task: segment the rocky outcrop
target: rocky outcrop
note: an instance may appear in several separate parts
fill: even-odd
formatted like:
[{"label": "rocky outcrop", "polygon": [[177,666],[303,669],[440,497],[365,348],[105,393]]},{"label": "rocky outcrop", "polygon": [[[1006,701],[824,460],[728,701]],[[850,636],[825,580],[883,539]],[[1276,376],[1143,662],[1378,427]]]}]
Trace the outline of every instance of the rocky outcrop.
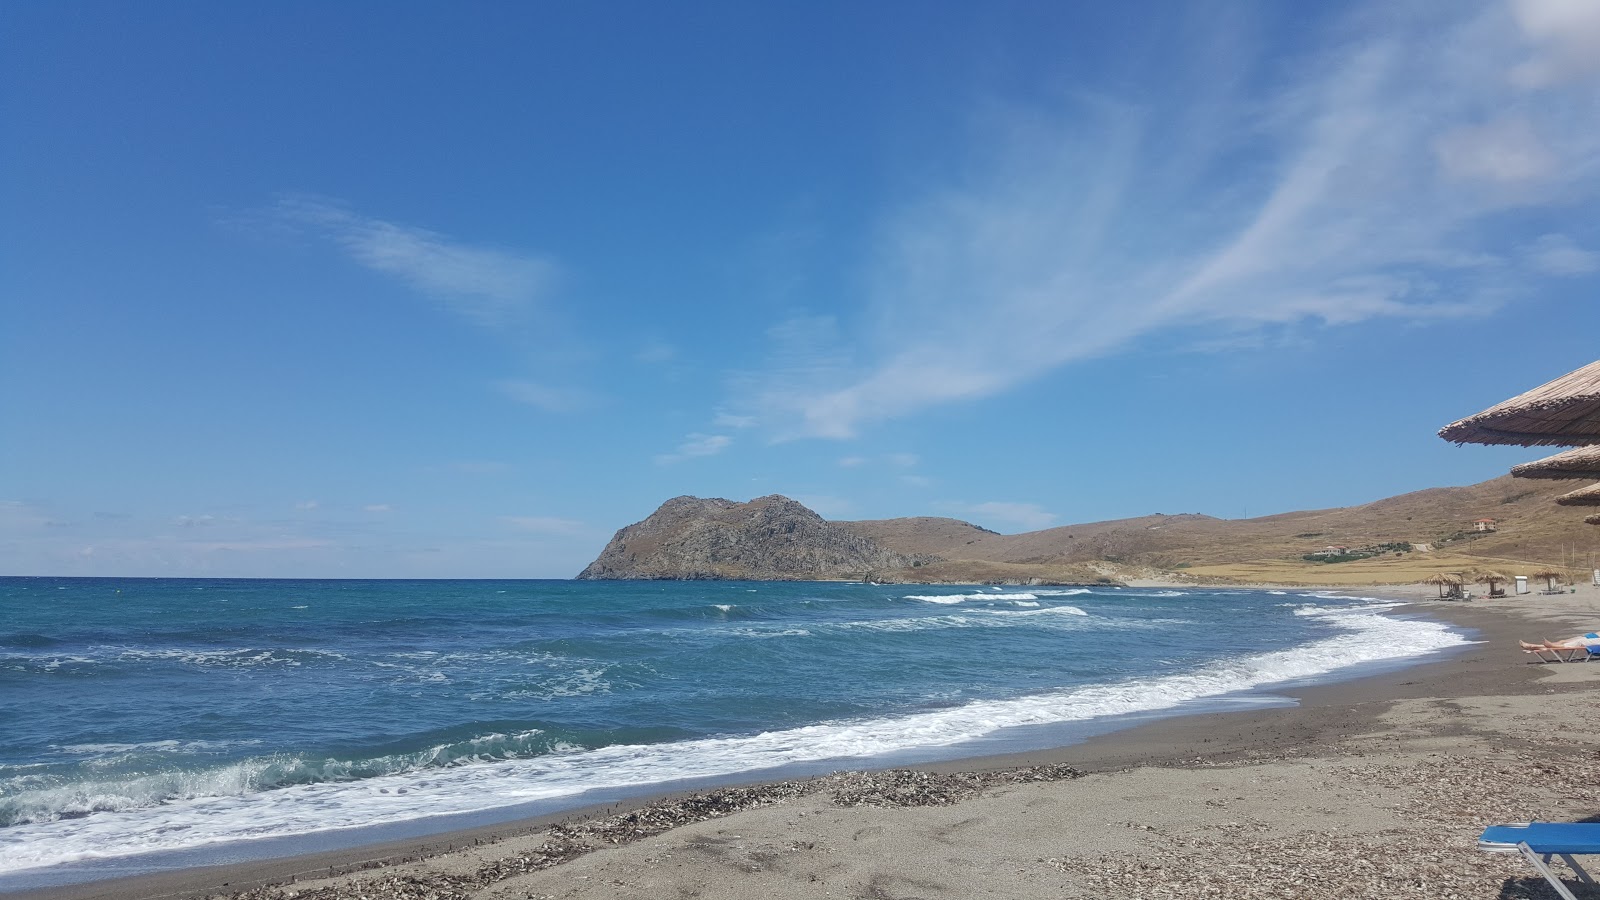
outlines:
[{"label": "rocky outcrop", "polygon": [[697,579],[820,580],[869,577],[880,571],[914,568],[939,558],[893,552],[848,528],[827,521],[804,505],[780,495],[769,495],[745,503],[683,496],[671,499],[644,520],[619,530],[597,559],[576,576],[581,579]]}]

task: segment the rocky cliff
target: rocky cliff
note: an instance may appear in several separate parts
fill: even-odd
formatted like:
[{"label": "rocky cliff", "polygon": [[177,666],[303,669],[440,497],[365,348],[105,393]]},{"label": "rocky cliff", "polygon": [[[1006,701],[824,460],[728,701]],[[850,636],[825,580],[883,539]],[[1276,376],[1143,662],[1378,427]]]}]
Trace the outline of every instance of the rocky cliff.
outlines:
[{"label": "rocky cliff", "polygon": [[646,519],[619,530],[597,559],[576,576],[581,579],[700,579],[819,580],[868,577],[876,572],[914,568],[939,558],[896,553],[846,527],[828,522],[804,505],[778,494],[743,502],[682,496],[669,500]]}]

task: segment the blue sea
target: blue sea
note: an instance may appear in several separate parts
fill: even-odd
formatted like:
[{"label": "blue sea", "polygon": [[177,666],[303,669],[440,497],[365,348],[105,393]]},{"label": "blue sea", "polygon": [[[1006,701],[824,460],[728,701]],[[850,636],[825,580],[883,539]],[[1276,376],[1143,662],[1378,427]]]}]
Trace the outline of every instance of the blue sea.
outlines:
[{"label": "blue sea", "polygon": [[1398,615],[1391,601],[1319,592],[922,586],[831,583],[102,579],[0,578],[0,890],[338,846],[518,817],[681,787],[1054,746],[1156,715],[1286,702],[1271,690],[1421,660],[1468,642],[1442,623]]}]

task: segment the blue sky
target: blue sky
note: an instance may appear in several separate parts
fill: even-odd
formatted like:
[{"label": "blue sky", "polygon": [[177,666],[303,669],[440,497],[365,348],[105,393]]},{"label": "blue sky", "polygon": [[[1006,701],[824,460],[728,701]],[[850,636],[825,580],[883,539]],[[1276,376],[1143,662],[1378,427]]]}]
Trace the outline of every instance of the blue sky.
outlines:
[{"label": "blue sky", "polygon": [[1242,516],[1339,505],[1493,477],[1540,452],[1446,445],[1435,429],[1595,359],[1600,274],[1600,7],[1588,0],[1355,4],[794,3],[416,4],[14,2],[0,7],[0,247],[0,574],[370,577],[569,577],[595,556],[612,533],[679,493],[740,499],[783,492],[834,518],[951,515],[1005,532],[1157,512]]}]

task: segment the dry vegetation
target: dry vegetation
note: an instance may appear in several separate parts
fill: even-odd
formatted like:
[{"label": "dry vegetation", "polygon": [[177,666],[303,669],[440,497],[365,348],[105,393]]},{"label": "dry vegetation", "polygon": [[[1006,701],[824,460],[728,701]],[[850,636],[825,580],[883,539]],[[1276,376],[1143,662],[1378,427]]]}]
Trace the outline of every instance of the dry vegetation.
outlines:
[{"label": "dry vegetation", "polygon": [[[957,520],[922,518],[840,523],[898,553],[935,554],[948,561],[893,575],[894,580],[937,581],[1093,581],[1114,571],[1150,571],[1216,581],[1333,584],[1411,583],[1437,571],[1467,572],[1490,567],[1508,575],[1527,575],[1552,565],[1587,583],[1590,567],[1600,562],[1600,528],[1584,524],[1582,512],[1556,506],[1552,499],[1572,489],[1572,482],[1535,481],[1505,477],[1465,487],[1429,489],[1352,507],[1290,513],[1244,520],[1225,520],[1197,514],[1161,515],[1061,527],[1015,535],[997,534]],[[1358,548],[1405,541],[1417,549],[1349,562],[1321,563],[1304,560],[1303,555],[1331,546]],[[1497,520],[1498,531],[1477,534],[1473,522],[1484,517]]]}]

